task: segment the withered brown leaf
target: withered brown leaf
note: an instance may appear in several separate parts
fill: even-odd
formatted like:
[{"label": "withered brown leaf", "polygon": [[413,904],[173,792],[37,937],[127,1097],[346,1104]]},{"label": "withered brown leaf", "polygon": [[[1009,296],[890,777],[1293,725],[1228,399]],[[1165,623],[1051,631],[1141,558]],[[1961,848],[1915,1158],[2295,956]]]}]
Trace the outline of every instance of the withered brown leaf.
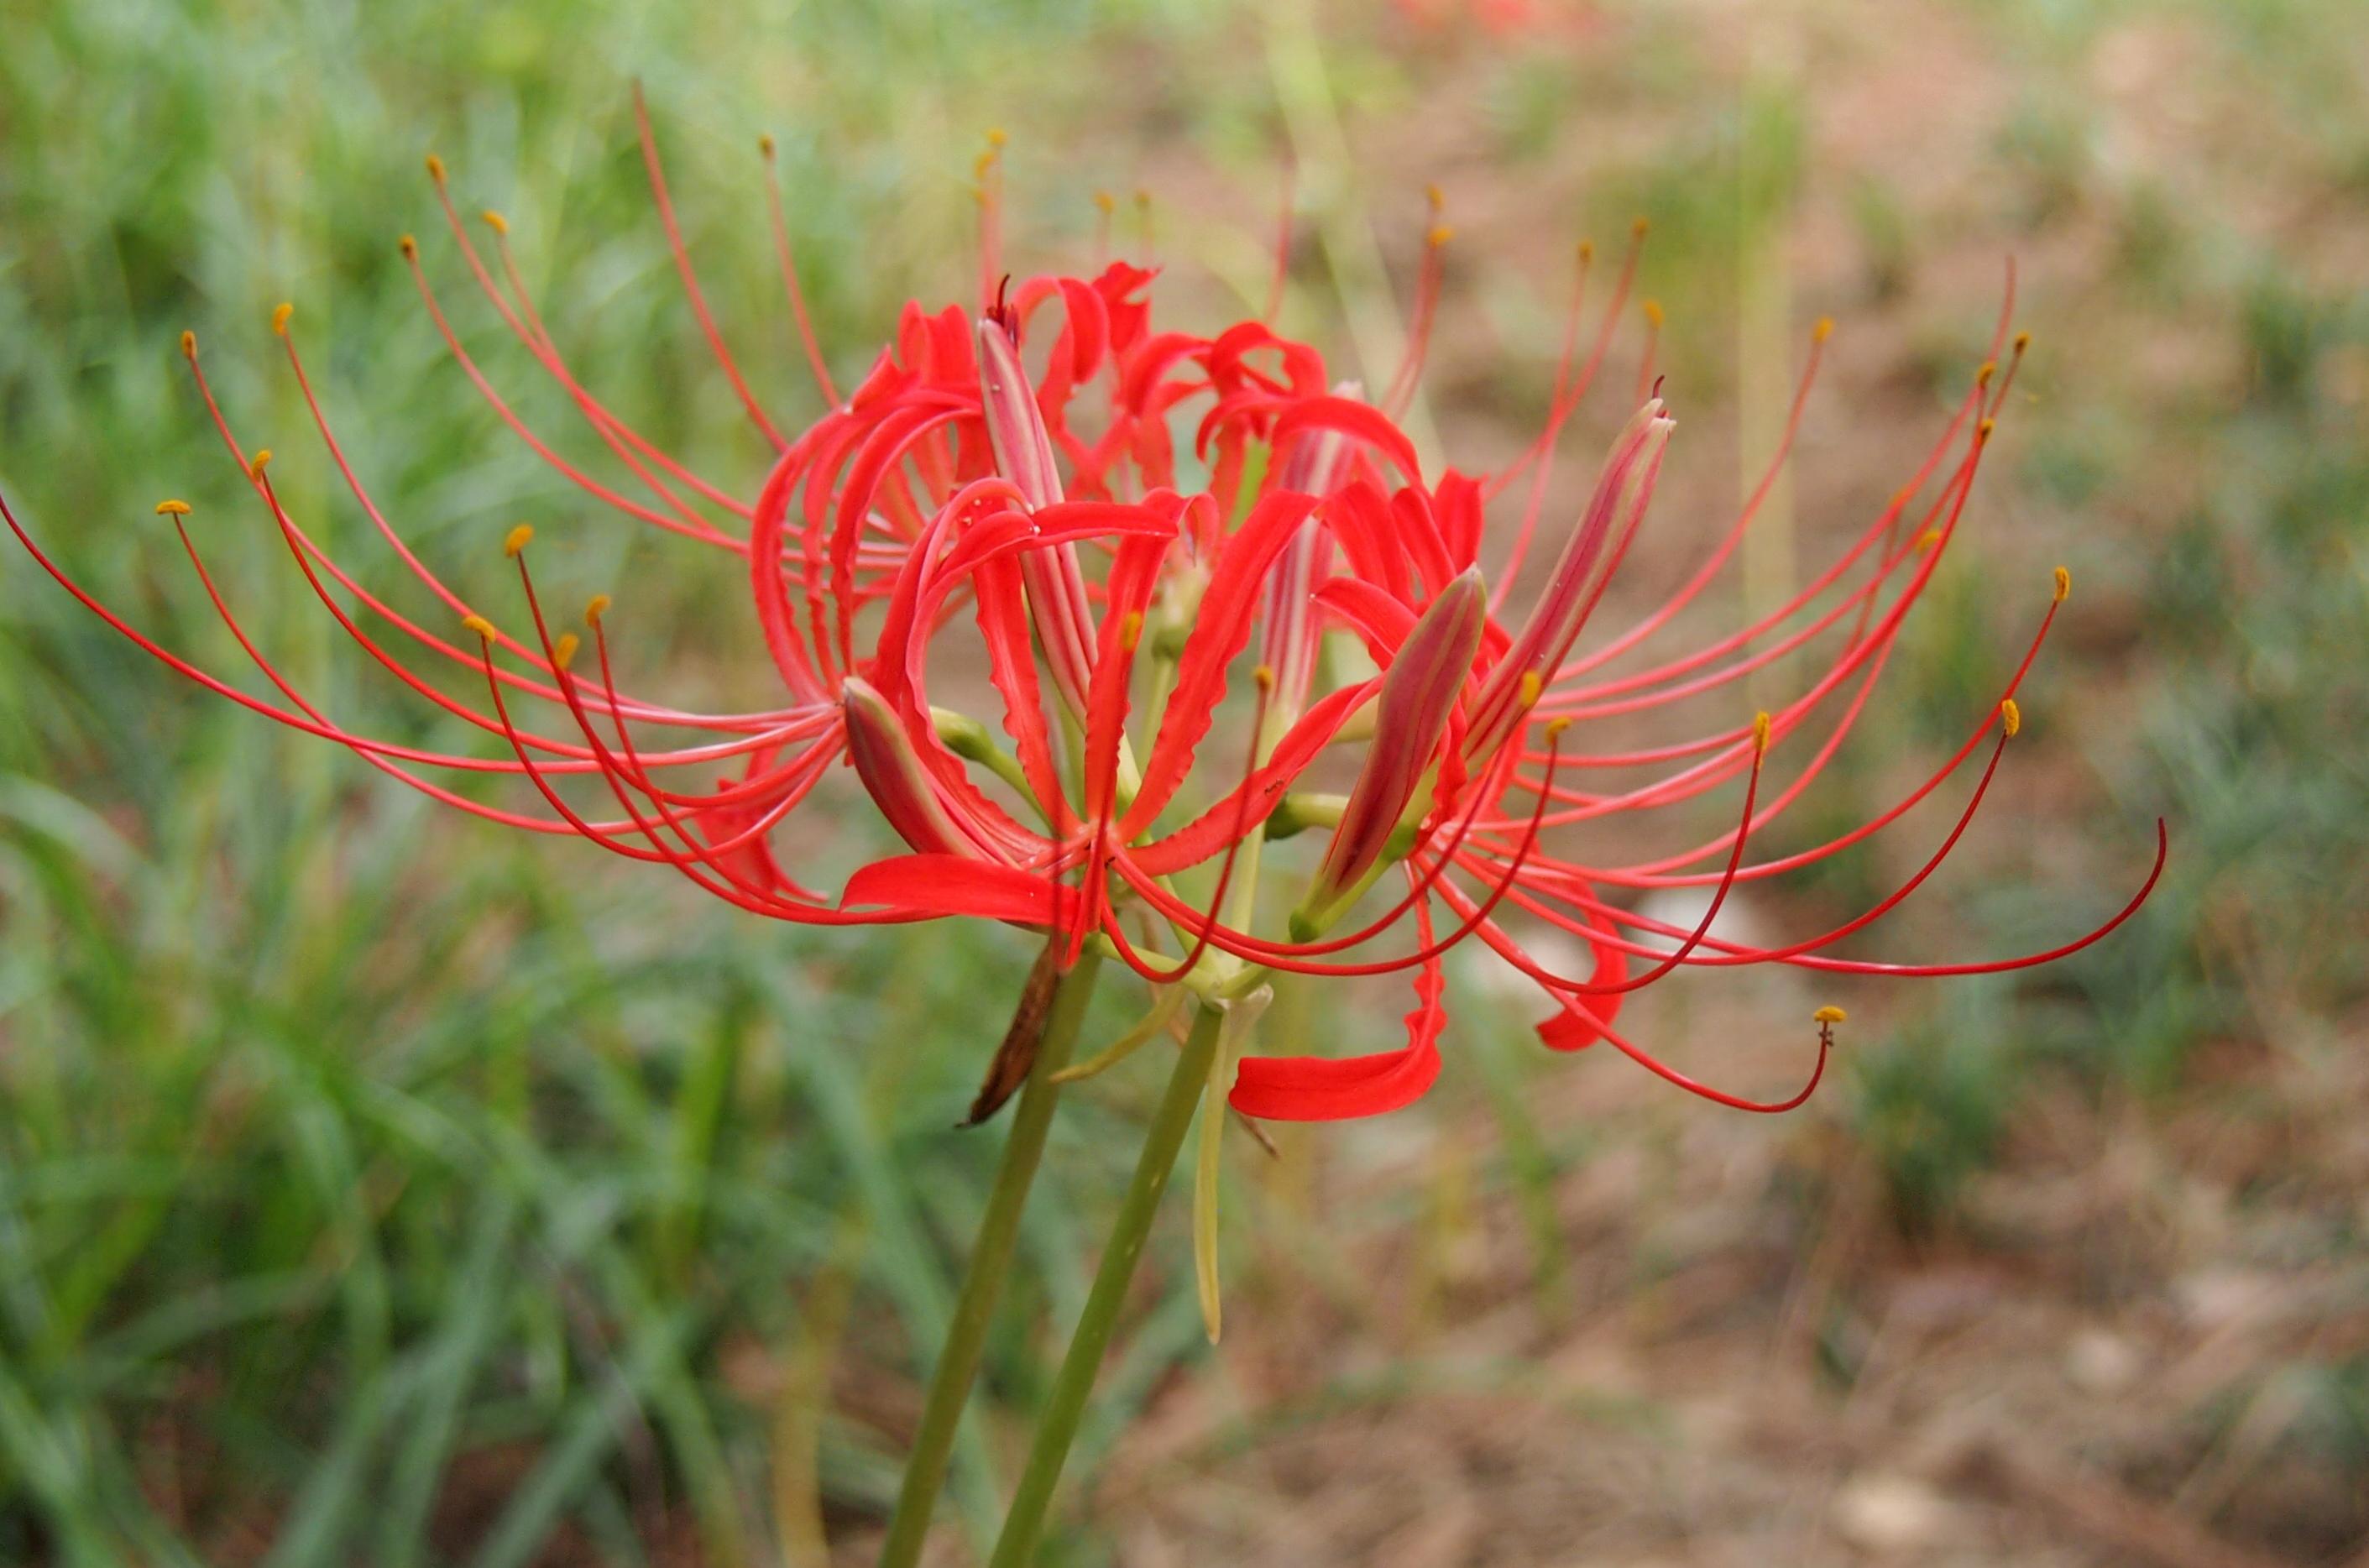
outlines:
[{"label": "withered brown leaf", "polygon": [[1024,1082],[1037,1057],[1059,979],[1059,938],[1048,943],[1031,968],[1005,1036],[997,1049],[963,1127],[976,1127],[991,1117]]}]

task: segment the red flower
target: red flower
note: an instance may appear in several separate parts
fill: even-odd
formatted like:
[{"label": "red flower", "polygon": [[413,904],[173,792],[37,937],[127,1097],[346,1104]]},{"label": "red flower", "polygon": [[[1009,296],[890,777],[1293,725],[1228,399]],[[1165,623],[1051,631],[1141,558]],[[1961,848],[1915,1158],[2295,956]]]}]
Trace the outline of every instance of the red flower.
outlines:
[{"label": "red flower", "polygon": [[[787,294],[830,411],[793,439],[779,432],[727,351],[682,246],[645,124],[652,183],[689,300],[724,373],[779,455],[751,503],[658,451],[578,383],[526,289],[494,213],[490,263],[452,205],[441,164],[429,166],[462,260],[509,330],[567,396],[622,474],[608,481],[573,465],[510,408],[449,325],[411,240],[402,243],[430,315],[465,374],[542,458],[609,508],[748,561],[757,627],[785,689],[783,706],[748,714],[686,713],[620,689],[601,597],[584,614],[591,658],[536,598],[528,527],[509,536],[524,612],[510,626],[434,576],[406,545],[337,441],[280,307],[273,322],[331,461],[395,555],[469,634],[457,642],[406,616],[328,555],[280,501],[263,452],[241,445],[183,339],[210,415],[313,591],[362,649],[416,693],[499,739],[498,752],[440,753],[366,737],[329,715],[272,666],[214,588],[177,501],[165,504],[206,592],[278,698],[254,697],[152,642],[71,581],[6,516],[40,564],[114,627],[194,680],[475,814],[670,865],[721,898],[775,919],[831,925],[962,915],[1013,921],[1110,950],[1158,986],[1184,985],[1212,1006],[1250,996],[1266,973],[1416,976],[1404,1047],[1353,1058],[1247,1056],[1230,1100],[1255,1117],[1368,1116],[1409,1103],[1436,1076],[1447,950],[1476,938],[1539,983],[1556,1010],[1540,1035],[1561,1050],[1603,1039],[1684,1087],[1735,1106],[1780,1109],[1694,1083],[1615,1031],[1620,999],[1679,968],[1779,962],[1828,972],[1931,976],[2018,967],[2087,946],[2134,910],[2049,952],[1958,965],[1878,964],[1826,955],[1913,891],[1958,841],[2020,721],[2013,697],[2068,587],[2063,572],[2030,650],[1962,748],[1908,797],[1827,845],[1750,863],[1747,840],[1811,786],[1860,715],[1909,612],[1949,548],[2016,363],[1981,376],[1895,501],[1791,602],[1712,644],[1618,677],[1602,673],[1702,594],[1754,519],[1756,496],[1675,597],[1618,635],[1574,652],[1648,511],[1674,426],[1658,396],[1640,397],[1535,604],[1516,616],[1503,601],[1536,532],[1559,432],[1594,380],[1633,273],[1633,251],[1586,357],[1577,355],[1577,299],[1546,430],[1505,473],[1427,476],[1396,418],[1414,393],[1440,277],[1433,229],[1408,359],[1378,404],[1329,381],[1320,353],[1250,320],[1206,336],[1153,326],[1150,271],[1116,262],[1093,277],[1001,278],[992,153],[983,163],[981,313],[907,306],[892,344],[842,400],[813,344],[777,200],[772,211]],[[1954,831],[1906,887],[1837,929],[1778,946],[1750,947],[1710,934],[1729,889],[1834,854],[1891,824],[1975,754],[1998,732]],[[768,841],[841,760],[910,852],[860,867],[835,900],[784,872]],[[1630,751],[1567,748],[1575,726],[1714,694],[1794,650],[1819,647],[1825,670],[1793,702],[1687,742]],[[1678,806],[1741,779],[1740,826],[1683,854],[1609,865],[1549,853],[1541,832]],[[1259,934],[1255,903],[1265,843],[1319,825],[1332,830],[1284,937]],[[972,645],[952,626],[973,624],[1010,751],[979,721],[932,704],[933,656]],[[1696,927],[1678,931],[1605,896],[1676,886],[1714,889]],[[1505,919],[1516,912],[1586,944],[1589,971],[1563,975],[1532,956]],[[543,809],[487,805],[433,780],[424,768],[514,775]],[[1493,594],[1481,575],[1484,516],[1527,483]],[[1366,745],[1345,800],[1298,790],[1328,748]],[[1379,673],[1322,682],[1319,638],[1333,628],[1360,642]],[[1247,673],[1254,701],[1243,740],[1202,758],[1229,693]],[[483,702],[456,698],[406,662],[425,650],[481,681]],[[1341,933],[1374,881],[1395,867],[1407,890]],[[1643,767],[1667,770],[1645,784],[1585,789],[1573,777]],[[1765,801],[1768,760],[1789,743],[1807,760]],[[1174,876],[1216,860],[1206,907],[1175,891]],[[573,799],[593,779],[614,805],[595,814]],[[1822,1009],[1814,1087],[1838,1012]],[[1143,933],[1165,928],[1180,952],[1162,956]]]}]

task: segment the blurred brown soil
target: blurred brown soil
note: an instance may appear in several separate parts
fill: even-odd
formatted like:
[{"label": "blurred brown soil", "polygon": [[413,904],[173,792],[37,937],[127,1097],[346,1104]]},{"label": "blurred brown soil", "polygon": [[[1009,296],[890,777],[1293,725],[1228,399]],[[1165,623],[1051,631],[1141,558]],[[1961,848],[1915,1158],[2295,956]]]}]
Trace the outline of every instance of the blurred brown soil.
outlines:
[{"label": "blurred brown soil", "polygon": [[[1892,1564],[2212,1568],[2369,1564],[2369,1503],[2361,1478],[2290,1440],[2306,1396],[2291,1369],[2369,1356],[2369,1290],[2327,1241],[2369,1226],[2369,1057],[2361,1018],[2208,1049],[2181,1090],[2145,1101],[2046,1076],[2022,1099],[1995,1160],[1937,1226],[1906,1227],[1833,1097],[1773,1121],[1700,1106],[1598,1048],[1531,1081],[1532,1118],[1594,1133],[1551,1196],[1572,1271],[1562,1296],[1540,1287],[1516,1203],[1489,1183],[1499,1127],[1471,1099],[1363,1128],[1294,1133],[1231,1222],[1244,1233],[1221,1350],[1162,1386],[1081,1504],[1131,1568]],[[2149,550],[2169,508],[2198,478],[2176,441],[2156,452],[2146,492],[2109,502],[2114,538],[2073,540],[2014,478],[2028,429],[2111,396],[2169,408],[2226,395],[2237,371],[2226,301],[2171,310],[2115,292],[2109,220],[2090,210],[2032,224],[2037,190],[1999,152],[2031,70],[1966,7],[1908,3],[1785,6],[1777,66],[1799,90],[1811,138],[1785,250],[1800,327],[1829,310],[1843,323],[1795,464],[1794,512],[1804,574],[1880,507],[1940,429],[1941,392],[1970,378],[2011,251],[2039,348],[2002,425],[1999,462],[1965,525],[2019,640],[2066,554]],[[1760,60],[1740,0],[1697,0],[1655,21],[1610,6],[1568,36],[1578,108],[1551,155],[1506,170],[1490,128],[1503,47],[1459,34],[1422,71],[1422,111],[1353,121],[1360,166],[1408,173],[1407,191],[1370,189],[1379,219],[1417,233],[1423,179],[1447,186],[1458,233],[1429,393],[1449,447],[1469,467],[1502,462],[1527,438],[1550,366],[1534,343],[1523,359],[1494,287],[1507,278],[1553,299],[1573,231],[1538,215],[1585,210],[1590,189],[1651,162],[1702,116],[1687,93],[1732,94]],[[2362,219],[2305,223],[2309,192],[2279,183],[2282,121],[2251,113],[2201,21],[2140,14],[2047,80],[2097,114],[2110,163],[2143,171],[2251,242],[2286,245],[2305,269],[2343,269],[2365,254]],[[2147,850],[2146,823],[2103,841],[2081,830],[2123,693],[2146,679],[2127,600],[2087,598],[2028,705],[2059,705],[2070,737],[2020,759],[2010,811],[2049,825],[1971,844],[1969,861],[1996,876],[2050,868],[2123,887]],[[1719,976],[1658,990],[1624,1016],[1706,1079],[1768,1090],[1805,1062],[1808,989]],[[1607,622],[1619,624],[1678,579],[1738,490],[1734,385],[1686,374],[1672,385],[1688,441]],[[1886,183],[1913,238],[1906,277],[1876,280],[1848,203],[1868,178]],[[1219,210],[1241,198],[1186,149],[1149,159],[1164,197]],[[1685,92],[1626,79],[1621,50],[1683,35],[1695,52]],[[1636,372],[1632,332],[1585,430],[1616,420]],[[1723,356],[1734,329],[1725,316],[1673,349],[1679,370]],[[1860,1039],[1915,1004],[1871,990],[1849,994]],[[1320,1253],[1259,1228],[1264,1206],[1323,1236]],[[841,1379],[891,1426],[899,1402],[854,1368]],[[1593,465],[1566,460],[1549,512],[1574,508]],[[1732,622],[1733,592],[1681,623],[1679,635]],[[834,1561],[867,1562],[876,1536],[852,1522]],[[1817,914],[1771,898],[1754,916],[1793,930]],[[1924,852],[1903,847],[1880,864],[1904,874]]]}]

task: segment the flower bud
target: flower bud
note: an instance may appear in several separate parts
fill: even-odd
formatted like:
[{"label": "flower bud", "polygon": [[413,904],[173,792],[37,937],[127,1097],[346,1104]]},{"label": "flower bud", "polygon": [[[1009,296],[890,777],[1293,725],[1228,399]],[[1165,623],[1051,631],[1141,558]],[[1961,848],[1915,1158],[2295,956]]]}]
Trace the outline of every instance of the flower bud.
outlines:
[{"label": "flower bud", "polygon": [[1032,509],[1052,506],[1064,500],[1054,449],[1015,343],[1001,321],[984,317],[978,323],[982,411],[998,471],[1017,488]]},{"label": "flower bud", "polygon": [[1467,757],[1477,761],[1490,756],[1513,730],[1528,706],[1521,699],[1527,676],[1550,683],[1583,627],[1609,576],[1596,570],[1612,542],[1615,562],[1649,505],[1664,450],[1674,426],[1660,398],[1650,398],[1612,444],[1593,497],[1558,560],[1544,593],[1499,664],[1490,672],[1473,706],[1466,741]]},{"label": "flower bud", "polygon": [[1445,587],[1413,626],[1388,670],[1379,699],[1374,737],[1314,883],[1291,921],[1294,940],[1306,941],[1327,927],[1360,896],[1395,852],[1403,854],[1402,832],[1429,807],[1428,787],[1439,745],[1479,647],[1487,614],[1485,592],[1478,567],[1469,569]]},{"label": "flower bud", "polygon": [[[1262,661],[1276,672],[1277,682],[1268,725],[1278,734],[1303,713],[1314,674],[1319,640],[1311,597],[1318,581],[1331,569],[1333,538],[1319,518],[1312,518],[1302,525],[1276,563],[1269,580],[1263,611]],[[1275,489],[1324,497],[1338,485],[1348,453],[1348,438],[1330,428],[1306,432],[1289,445],[1272,484]],[[1358,385],[1351,381],[1333,389],[1336,396],[1356,397]]]},{"label": "flower bud", "polygon": [[[1054,448],[1011,333],[997,320],[983,317],[978,324],[982,411],[999,474],[1013,483],[1031,509],[1054,506],[1064,499]],[[1092,611],[1074,546],[1065,544],[1028,549],[1021,555],[1021,568],[1030,612],[1056,689],[1073,715],[1084,715],[1092,666]]]},{"label": "flower bud", "polygon": [[978,856],[978,851],[943,805],[920,756],[894,710],[877,690],[859,677],[849,676],[842,685],[842,709],[850,759],[860,780],[889,825],[917,853]]}]

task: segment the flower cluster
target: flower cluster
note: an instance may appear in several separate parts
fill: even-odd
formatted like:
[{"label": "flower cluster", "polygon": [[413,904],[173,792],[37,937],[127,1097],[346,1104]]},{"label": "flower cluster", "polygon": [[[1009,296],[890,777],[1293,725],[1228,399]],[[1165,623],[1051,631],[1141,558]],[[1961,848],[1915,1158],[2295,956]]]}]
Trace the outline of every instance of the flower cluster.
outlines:
[{"label": "flower cluster", "polygon": [[[688,298],[720,368],[778,456],[755,493],[702,476],[636,432],[580,383],[522,279],[498,213],[474,238],[436,159],[429,166],[461,264],[607,456],[601,474],[578,465],[512,408],[447,317],[413,240],[401,245],[431,318],[464,374],[538,456],[609,509],[746,560],[755,624],[782,684],[779,705],[750,714],[685,712],[623,688],[602,596],[568,630],[536,594],[530,526],[507,537],[520,598],[504,611],[466,597],[423,565],[351,464],[311,382],[285,305],[272,322],[329,460],[387,546],[443,612],[415,619],[330,555],[274,490],[268,452],[244,446],[207,383],[193,338],[182,345],[220,436],[326,612],[395,681],[486,736],[482,748],[442,752],[370,737],[324,711],[249,637],[210,574],[178,500],[162,504],[213,605],[275,696],[258,695],[158,645],[75,584],[7,517],[35,559],[114,627],[188,677],[271,718],[349,747],[371,765],[465,812],[663,865],[750,912],[817,925],[971,916],[1041,931],[1057,968],[1093,947],[1155,987],[1151,1015],[1102,1060],[1163,1032],[1185,1002],[1242,1011],[1225,1067],[1231,1106],[1253,1118],[1328,1119],[1387,1113],[1423,1094],[1438,1072],[1446,953],[1477,941],[1540,988],[1545,1044],[1567,1051],[1601,1040],[1688,1090],[1749,1110],[1798,1104],[1816,1083],[1839,1012],[1822,1008],[1809,1085],[1769,1102],[1710,1088],[1665,1065],[1617,1027],[1623,998],[1680,969],[1778,963],[1826,973],[1933,976],[2043,963],[2098,940],[2137,908],[2155,874],[2112,921],[2047,951],[1968,963],[1893,965],[1832,955],[1919,887],[1960,840],[2020,723],[2016,694],[2070,586],[2060,568],[2024,658],[1931,775],[1847,834],[1772,860],[1748,857],[1753,836],[1810,790],[1861,715],[1911,612],[1950,550],[2024,344],[2003,315],[1987,361],[1892,502],[1791,600],[1712,642],[1611,670],[1704,595],[1761,509],[1758,494],[1708,538],[1699,567],[1666,601],[1613,635],[1583,636],[1647,518],[1675,426],[1647,372],[1575,520],[1545,517],[1551,464],[1628,307],[1633,245],[1590,334],[1581,328],[1592,256],[1585,246],[1545,428],[1505,471],[1427,470],[1401,422],[1420,378],[1448,232],[1429,235],[1406,361],[1378,397],[1332,377],[1317,349],[1250,318],[1205,335],[1154,322],[1155,271],[1116,261],[1086,277],[1001,274],[994,153],[982,161],[982,297],[974,308],[906,306],[892,341],[843,395],[814,343],[776,191],[770,207],[784,285],[829,413],[795,436],[782,433],[731,359],[683,247],[645,120],[650,177]],[[1850,921],[1770,946],[1713,933],[1729,890],[1823,860],[1881,831],[1980,759],[1954,827],[1911,878]],[[1413,975],[1405,1041],[1354,1057],[1265,1052],[1248,1037],[1265,977]],[[862,865],[835,895],[806,885],[776,862],[773,831],[830,778],[850,775],[908,851]],[[1624,750],[1597,740],[1623,715],[1726,699],[1748,676],[1799,654],[1818,670],[1780,706],[1713,717],[1694,738]],[[1718,793],[1734,795],[1736,826],[1687,851],[1628,864],[1566,857],[1565,838],[1623,844],[1626,820]],[[995,725],[934,703],[950,666],[991,684]],[[1700,920],[1680,929],[1631,907],[1642,893],[1708,887]],[[1785,463],[1827,331],[1819,324],[1770,476]],[[519,797],[497,803],[440,773],[509,775]],[[460,668],[482,694],[459,696],[416,667],[424,654]],[[1528,555],[1553,553],[1535,596],[1510,596]],[[1298,835],[1318,845],[1293,872],[1269,846]],[[1543,955],[1585,953],[1576,973]]]}]

